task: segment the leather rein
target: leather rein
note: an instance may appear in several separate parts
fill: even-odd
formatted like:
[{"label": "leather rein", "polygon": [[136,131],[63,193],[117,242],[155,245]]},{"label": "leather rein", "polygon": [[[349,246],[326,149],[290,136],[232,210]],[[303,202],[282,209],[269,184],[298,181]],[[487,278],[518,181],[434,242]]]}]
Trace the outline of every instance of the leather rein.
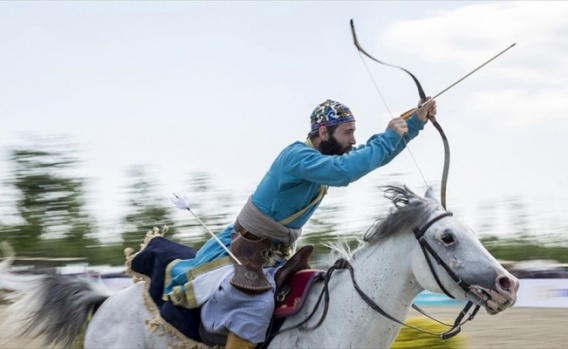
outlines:
[{"label": "leather rein", "polygon": [[[298,327],[301,331],[310,331],[315,329],[321,325],[326,318],[329,307],[330,296],[329,289],[329,282],[334,271],[346,269],[349,270],[353,286],[356,291],[361,298],[367,305],[380,314],[390,320],[406,327],[431,335],[438,336],[443,340],[449,339],[460,333],[462,325],[473,319],[481,306],[477,305],[467,319],[463,320],[473,305],[472,301],[469,301],[451,325],[438,320],[425,313],[421,308],[413,304],[412,307],[423,315],[445,326],[450,327],[447,331],[440,333],[433,332],[407,324],[397,319],[386,312],[362,290],[356,281],[353,267],[347,259],[340,258],[328,269],[323,277],[324,285],[315,306],[307,318],[298,324],[288,328],[277,331],[281,333]],[[444,293],[454,300],[454,297],[446,289],[442,284],[436,272],[430,257],[434,259],[464,291],[469,292],[470,286],[468,283],[460,279],[432,248],[424,238],[424,235],[433,224],[441,219],[454,215],[450,212],[445,212],[430,220],[421,228],[417,228],[413,229],[414,234],[421,247],[430,269],[437,283]],[[323,312],[316,325],[309,327],[305,326],[308,321],[314,316],[321,302],[324,298],[324,307]]]}]

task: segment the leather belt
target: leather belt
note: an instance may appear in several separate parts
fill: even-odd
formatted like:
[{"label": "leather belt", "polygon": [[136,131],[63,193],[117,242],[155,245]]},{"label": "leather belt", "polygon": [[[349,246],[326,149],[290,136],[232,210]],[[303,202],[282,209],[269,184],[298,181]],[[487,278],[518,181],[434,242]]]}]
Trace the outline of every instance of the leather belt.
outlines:
[{"label": "leather belt", "polygon": [[[254,234],[247,230],[236,220],[233,225],[234,230],[239,233],[244,237],[251,240],[255,241],[263,239],[264,238],[255,234]],[[282,254],[286,256],[290,255],[290,246],[286,246],[282,243],[280,242],[276,244],[277,250],[279,250]]]}]

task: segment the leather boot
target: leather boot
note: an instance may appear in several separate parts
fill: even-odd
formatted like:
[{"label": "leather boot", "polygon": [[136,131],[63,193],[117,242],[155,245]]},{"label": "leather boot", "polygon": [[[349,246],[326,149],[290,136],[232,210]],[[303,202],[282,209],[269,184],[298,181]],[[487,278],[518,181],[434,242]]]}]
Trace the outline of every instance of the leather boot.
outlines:
[{"label": "leather boot", "polygon": [[301,270],[310,269],[310,265],[308,264],[308,260],[314,249],[314,245],[306,245],[299,250],[279,269],[275,275],[276,289],[276,293],[279,292],[283,285],[287,284],[295,273]]},{"label": "leather boot", "polygon": [[272,246],[273,245],[269,237],[259,238],[249,233],[243,234],[237,233],[236,237],[234,237],[231,243],[231,251],[243,265],[239,265],[236,261],[232,261],[235,269],[234,275],[230,283],[236,288],[245,293],[253,295],[262,293],[272,289],[272,286],[266,278],[263,272],[263,267],[269,259]]},{"label": "leather boot", "polygon": [[232,332],[229,332],[229,333],[225,347],[227,349],[251,349],[255,348],[255,344],[247,340],[241,338],[236,335]]}]

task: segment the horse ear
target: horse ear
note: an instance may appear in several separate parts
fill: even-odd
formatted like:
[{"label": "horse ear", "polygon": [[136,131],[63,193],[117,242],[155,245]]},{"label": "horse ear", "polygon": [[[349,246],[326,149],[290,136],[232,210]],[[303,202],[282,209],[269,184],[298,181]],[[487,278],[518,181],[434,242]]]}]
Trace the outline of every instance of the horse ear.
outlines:
[{"label": "horse ear", "polygon": [[421,197],[420,196],[416,194],[407,187],[405,185],[404,190],[405,188],[405,194],[408,200],[409,205],[410,204],[414,204],[414,203],[423,201]]},{"label": "horse ear", "polygon": [[433,200],[436,202],[439,202],[437,198],[433,195],[433,188],[429,186],[425,194],[425,198]]}]

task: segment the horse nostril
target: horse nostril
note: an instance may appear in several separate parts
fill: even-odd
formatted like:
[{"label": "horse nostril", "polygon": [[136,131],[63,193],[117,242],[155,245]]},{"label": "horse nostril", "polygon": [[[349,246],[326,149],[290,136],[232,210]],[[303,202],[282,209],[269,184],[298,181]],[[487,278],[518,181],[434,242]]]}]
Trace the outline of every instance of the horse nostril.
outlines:
[{"label": "horse nostril", "polygon": [[510,291],[511,284],[511,280],[506,276],[500,276],[497,281],[498,285],[503,289],[507,291]]}]

